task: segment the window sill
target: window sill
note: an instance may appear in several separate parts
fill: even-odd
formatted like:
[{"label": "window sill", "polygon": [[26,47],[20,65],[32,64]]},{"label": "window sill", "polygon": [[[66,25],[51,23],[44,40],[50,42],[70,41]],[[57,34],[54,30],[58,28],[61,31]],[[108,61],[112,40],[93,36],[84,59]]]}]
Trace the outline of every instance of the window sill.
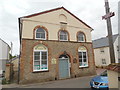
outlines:
[{"label": "window sill", "polygon": [[88,66],[79,66],[79,69],[88,68],[90,67]]},{"label": "window sill", "polygon": [[40,73],[45,72],[49,72],[49,70],[44,70],[42,71],[34,71],[31,73]]},{"label": "window sill", "polygon": [[35,39],[40,40],[47,40],[45,39],[39,38],[35,38]]},{"label": "window sill", "polygon": [[60,40],[58,41],[62,41],[65,42],[69,40]]},{"label": "window sill", "polygon": [[80,42],[86,42],[84,41],[77,41]]}]

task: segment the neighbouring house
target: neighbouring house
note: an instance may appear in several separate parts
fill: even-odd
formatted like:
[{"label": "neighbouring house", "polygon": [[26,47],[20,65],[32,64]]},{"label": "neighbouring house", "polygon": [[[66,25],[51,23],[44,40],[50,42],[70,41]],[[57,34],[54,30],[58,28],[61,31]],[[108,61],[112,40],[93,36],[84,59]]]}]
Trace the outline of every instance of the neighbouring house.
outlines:
[{"label": "neighbouring house", "polygon": [[93,29],[84,22],[74,15],[69,11],[63,7],[59,7],[61,8],[57,8],[50,10],[22,17],[19,18],[19,24],[20,38],[21,54],[19,63],[20,63],[19,75],[20,77],[19,79],[21,84],[30,83],[42,82],[52,80],[62,79],[78,77],[83,76],[92,75],[96,74],[95,67],[93,50],[91,37],[91,33]]},{"label": "neighbouring house", "polygon": [[17,83],[18,77],[18,68],[19,64],[18,66],[19,62],[19,55],[18,55],[13,58],[8,61],[10,62],[7,62],[6,71],[7,71],[5,75],[6,80],[9,81],[9,80],[13,82]]},{"label": "neighbouring house", "polygon": [[[109,46],[108,37],[104,37],[99,39],[93,40],[94,55],[95,57],[95,64],[97,67],[101,67],[108,66],[110,63],[111,65],[110,59]],[[119,62],[118,57],[119,48],[118,47],[118,36],[120,35],[116,34],[114,35],[113,36],[113,43],[114,47],[115,59],[115,63],[118,63]]]},{"label": "neighbouring house", "polygon": [[10,60],[13,65],[13,67],[14,71],[18,71],[19,58],[19,55],[17,55],[17,56],[9,60],[9,62]]},{"label": "neighbouring house", "polygon": [[10,46],[4,41],[0,38],[0,76],[4,74],[5,74],[6,65],[6,61],[9,60],[9,56]]}]

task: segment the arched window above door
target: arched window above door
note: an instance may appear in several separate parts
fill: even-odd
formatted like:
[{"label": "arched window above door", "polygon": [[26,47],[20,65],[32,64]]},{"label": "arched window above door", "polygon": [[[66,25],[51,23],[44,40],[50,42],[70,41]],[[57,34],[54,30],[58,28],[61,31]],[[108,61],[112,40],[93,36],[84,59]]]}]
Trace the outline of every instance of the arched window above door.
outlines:
[{"label": "arched window above door", "polygon": [[59,58],[68,58],[68,56],[63,54],[62,56],[61,54]]}]

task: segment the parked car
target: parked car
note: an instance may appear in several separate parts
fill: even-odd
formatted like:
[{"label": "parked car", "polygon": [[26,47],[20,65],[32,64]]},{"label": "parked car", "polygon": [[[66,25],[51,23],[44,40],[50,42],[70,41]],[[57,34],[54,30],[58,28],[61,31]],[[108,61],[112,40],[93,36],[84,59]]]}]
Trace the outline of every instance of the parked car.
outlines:
[{"label": "parked car", "polygon": [[96,89],[108,89],[108,81],[107,70],[104,71],[104,72],[99,75],[96,76],[91,79],[90,84],[91,88]]}]

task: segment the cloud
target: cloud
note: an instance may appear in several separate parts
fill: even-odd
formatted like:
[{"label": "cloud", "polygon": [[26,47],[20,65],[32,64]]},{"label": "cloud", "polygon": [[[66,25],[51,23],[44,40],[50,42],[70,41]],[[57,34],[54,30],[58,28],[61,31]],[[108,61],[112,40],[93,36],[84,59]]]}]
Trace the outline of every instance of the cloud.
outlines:
[{"label": "cloud", "polygon": [[[19,38],[18,21],[18,17],[24,16],[35,13],[51,9],[58,7],[64,6],[67,9],[78,17],[93,28],[94,28],[94,31],[92,31],[92,39],[96,39],[107,35],[107,32],[106,21],[101,18],[105,13],[104,0],[68,0],[0,0],[0,13],[3,13],[1,14],[0,15],[0,38],[1,38],[5,41],[10,45],[10,42],[13,42],[13,54],[19,54]],[[117,13],[117,5],[119,0],[109,0],[111,9],[112,12],[113,10],[116,14],[117,15],[111,18],[113,30],[113,33],[117,33],[117,20],[118,22]]]},{"label": "cloud", "polygon": [[7,12],[14,15],[18,14],[25,13],[25,9],[28,9],[29,8],[29,4],[27,4],[26,0],[22,1],[24,0],[4,0],[3,3],[3,9]]}]

